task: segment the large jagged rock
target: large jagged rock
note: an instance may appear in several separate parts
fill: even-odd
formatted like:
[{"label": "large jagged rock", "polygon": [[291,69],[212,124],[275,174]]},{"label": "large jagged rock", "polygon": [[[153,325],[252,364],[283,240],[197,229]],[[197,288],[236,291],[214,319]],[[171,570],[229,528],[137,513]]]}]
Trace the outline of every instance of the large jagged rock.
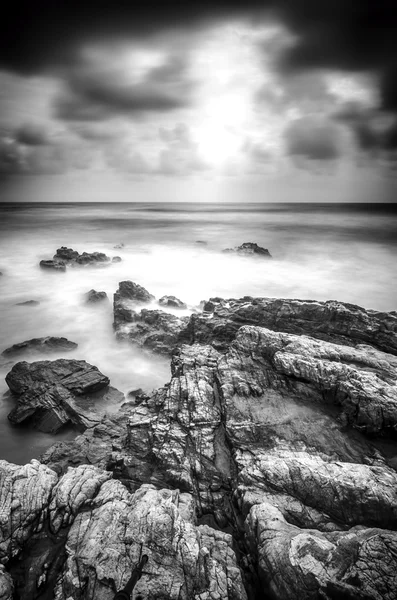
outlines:
[{"label": "large jagged rock", "polygon": [[263,248],[252,242],[246,242],[235,248],[228,248],[222,251],[225,253],[233,253],[237,254],[241,256],[250,256],[271,258],[271,255],[268,249]]},{"label": "large jagged rock", "polygon": [[3,565],[0,564],[0,600],[13,600],[14,594],[14,587],[13,583],[12,578],[9,573],[7,573]]},{"label": "large jagged rock", "polygon": [[395,600],[397,588],[397,537],[395,532],[371,528],[354,528],[344,532],[324,533],[309,529],[303,530],[287,522],[279,510],[270,504],[262,503],[253,507],[246,522],[247,531],[255,552],[258,554],[259,570],[264,587],[276,598],[287,600],[314,600],[321,598],[330,600],[339,598],[355,600]]},{"label": "large jagged rock", "polygon": [[226,351],[241,325],[254,325],[288,333],[308,335],[318,339],[352,346],[365,343],[392,354],[397,354],[397,313],[368,310],[355,305],[334,301],[299,300],[245,297],[238,300],[234,299],[224,300],[214,297],[204,305],[205,314],[192,314],[188,327],[182,334],[182,342],[192,344],[197,343],[214,345],[218,350]]},{"label": "large jagged rock", "polygon": [[75,350],[78,346],[78,344],[70,341],[63,337],[59,337],[47,336],[48,337],[35,338],[19,343],[13,345],[2,352],[1,356],[8,359],[18,357],[22,355],[26,355],[40,353],[67,352]]},{"label": "large jagged rock", "polygon": [[54,471],[35,461],[22,467],[0,460],[1,478],[1,522],[0,555],[2,566],[0,573],[0,591],[4,600],[11,599],[12,585],[8,572],[3,567],[9,568],[15,582],[17,597],[32,600],[43,597],[52,597],[56,600],[67,598],[79,600],[94,596],[100,600],[111,600],[116,591],[124,587],[141,555],[147,554],[149,559],[141,580],[136,587],[136,593],[148,598],[167,598],[177,600],[190,600],[194,598],[224,598],[228,600],[247,600],[233,546],[231,535],[197,523],[195,502],[192,496],[175,490],[157,489],[149,485],[142,486],[132,495],[121,483],[112,479],[112,474],[92,466],[84,465],[69,470],[59,480]]},{"label": "large jagged rock", "polygon": [[125,397],[119,391],[109,387],[109,379],[105,376],[95,367],[83,361],[60,359],[53,361],[41,361],[32,363],[18,362],[6,376],[6,381],[11,391],[17,398],[17,405],[7,417],[14,423],[19,424],[29,420],[37,429],[46,432],[55,432],[67,424],[72,424],[81,430],[95,425],[102,419],[95,406],[103,406],[108,402],[120,401]]},{"label": "large jagged rock", "polygon": [[[249,594],[268,584],[275,598],[336,598],[339,592],[353,598],[378,598],[369,585],[360,584],[365,562],[377,551],[374,573],[381,573],[379,565],[392,559],[397,536],[397,474],[376,435],[394,436],[396,421],[396,357],[362,344],[348,346],[252,326],[240,327],[236,338],[225,354],[209,346],[184,346],[173,354],[171,383],[137,406],[131,405],[116,419],[102,423],[73,441],[60,444],[42,458],[59,471],[66,470],[72,456],[87,463],[96,462],[134,490],[147,481],[157,488],[176,488],[195,497],[199,522],[233,532],[244,558],[244,581]],[[286,541],[279,554],[277,540],[265,546],[260,534],[262,526],[254,507],[265,505],[286,521],[288,531],[303,533],[304,549],[294,544],[292,555]],[[301,552],[308,575],[296,576]],[[324,578],[317,574],[328,569],[334,558],[338,566]],[[370,552],[366,545],[374,535],[378,540]],[[363,553],[363,562],[358,561],[354,547]],[[285,587],[278,583],[286,568]],[[255,580],[255,563],[263,584]],[[241,523],[247,517],[246,539]],[[353,575],[354,569],[362,569],[356,581]],[[306,548],[306,540],[319,540]],[[385,573],[390,581],[392,568]],[[289,567],[290,556],[296,562]],[[313,579],[313,588],[307,585]]]}]

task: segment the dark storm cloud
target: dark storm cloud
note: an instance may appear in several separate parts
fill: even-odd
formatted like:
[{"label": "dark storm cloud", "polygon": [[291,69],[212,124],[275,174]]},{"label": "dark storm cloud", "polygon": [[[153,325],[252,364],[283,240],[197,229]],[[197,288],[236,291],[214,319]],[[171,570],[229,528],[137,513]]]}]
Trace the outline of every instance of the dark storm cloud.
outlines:
[{"label": "dark storm cloud", "polygon": [[15,133],[15,140],[20,144],[28,146],[39,146],[48,144],[48,139],[47,132],[41,126],[33,124],[24,124],[17,129]]},{"label": "dark storm cloud", "polygon": [[282,21],[296,36],[296,41],[283,58],[283,67],[291,69],[325,66],[353,70],[361,70],[388,66],[390,57],[396,56],[396,43],[397,13],[394,0],[249,0],[215,0],[211,2],[198,0],[180,3],[169,0],[121,3],[106,1],[54,2],[50,0],[38,0],[34,2],[24,1],[7,5],[7,18],[2,19],[0,34],[2,64],[8,68],[27,73],[37,71],[51,65],[63,64],[73,59],[73,51],[82,41],[124,36],[142,37],[168,28],[196,26],[200,21],[236,16],[257,18],[260,13]]},{"label": "dark storm cloud", "polygon": [[355,102],[349,102],[340,108],[334,115],[334,119],[348,126],[353,133],[358,147],[362,151],[375,154],[380,153],[394,153],[397,148],[397,119],[393,116],[386,117],[382,112],[374,109],[370,109]]},{"label": "dark storm cloud", "polygon": [[65,73],[65,89],[58,97],[55,102],[55,113],[58,118],[67,121],[99,121],[118,114],[129,114],[147,112],[166,112],[181,108],[189,104],[192,85],[187,76],[185,59],[172,55],[166,58],[163,64],[149,69],[140,83],[131,83],[127,80],[128,75],[123,68],[120,72],[117,67],[98,69],[96,65],[87,64],[80,68],[73,68]]},{"label": "dark storm cloud", "polygon": [[285,131],[285,137],[287,154],[294,157],[302,157],[306,159],[324,161],[336,159],[340,154],[339,133],[338,129],[333,123],[323,120],[314,119],[310,117],[303,117],[292,122]]}]

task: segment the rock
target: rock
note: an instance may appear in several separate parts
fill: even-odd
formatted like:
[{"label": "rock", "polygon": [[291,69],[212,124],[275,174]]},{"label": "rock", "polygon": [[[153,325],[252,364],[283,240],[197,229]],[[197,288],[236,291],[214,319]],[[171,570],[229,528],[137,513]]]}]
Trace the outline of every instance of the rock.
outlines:
[{"label": "rock", "polygon": [[114,249],[123,249],[124,247],[124,243],[121,243],[116,245],[115,244]]},{"label": "rock", "polygon": [[153,295],[148,292],[145,288],[131,281],[123,281],[119,283],[119,287],[117,291],[114,296],[114,300],[115,304],[122,301],[128,301],[134,304],[144,304],[149,303],[155,299]]},{"label": "rock", "polygon": [[167,296],[167,295],[160,298],[158,302],[160,306],[162,306],[181,309],[187,309],[187,305],[183,302],[174,296]]},{"label": "rock", "polygon": [[62,246],[61,248],[57,249],[56,253],[54,256],[54,260],[61,260],[67,262],[73,261],[77,259],[79,257],[79,253],[73,249]]},{"label": "rock", "polygon": [[55,352],[66,352],[75,350],[78,346],[78,344],[70,341],[63,337],[44,337],[42,338],[36,338],[15,344],[2,352],[1,356],[8,358],[12,358],[17,357],[23,354],[48,353]]},{"label": "rock", "polygon": [[[64,264],[66,270],[66,265],[73,266],[103,266],[107,263],[111,263],[111,259],[106,254],[99,252],[88,253],[84,252],[80,255],[78,251],[63,246],[57,250],[56,253],[53,257],[53,262],[56,264]],[[44,261],[48,263],[49,261]]]},{"label": "rock", "polygon": [[97,291],[93,289],[90,290],[90,291],[85,294],[86,302],[87,303],[94,304],[99,302],[103,302],[104,300],[108,300],[108,297],[105,291]]},{"label": "rock", "polygon": [[397,537],[395,532],[378,529],[352,529],[346,532],[324,533],[314,530],[304,530],[290,524],[272,504],[262,503],[252,508],[246,523],[248,534],[258,551],[259,567],[264,587],[276,598],[290,599],[335,598],[394,600],[397,587]]},{"label": "rock", "polygon": [[17,405],[7,417],[15,424],[19,424],[25,421],[30,421],[40,431],[54,433],[67,424],[72,424],[81,430],[93,426],[99,422],[101,417],[95,410],[95,406],[105,402],[122,400],[125,396],[113,388],[109,388],[109,379],[100,372],[97,368],[83,361],[60,359],[53,361],[43,361],[31,363],[23,362],[18,362],[6,376],[6,381],[10,389],[17,398]]},{"label": "rock", "polygon": [[56,473],[35,459],[23,466],[11,464],[0,459],[1,487],[0,491],[1,521],[0,554],[0,562],[4,564],[8,561],[19,555],[24,545],[35,532],[40,532],[43,528],[46,518],[52,490],[58,479]]},{"label": "rock", "polygon": [[262,257],[271,258],[271,255],[269,251],[259,246],[255,243],[250,242],[246,242],[239,246],[234,248],[228,248],[222,251],[225,253],[235,253],[242,256],[258,256]]},{"label": "rock", "polygon": [[[228,600],[247,600],[235,554],[231,535],[197,523],[195,502],[191,495],[168,489],[157,489],[149,485],[141,486],[133,495],[119,482],[112,479],[111,473],[89,465],[72,468],[59,479],[54,471],[35,461],[22,467],[0,461],[2,476],[2,530],[6,540],[0,544],[1,560],[12,572],[18,597],[36,599],[43,597],[82,599],[87,597],[110,598],[125,586],[135,565],[142,554],[148,555],[149,559],[141,579],[135,587],[135,592],[154,598],[166,597],[172,600],[189,600],[193,598],[224,598]],[[0,590],[4,590],[4,598],[10,598],[12,587],[9,575],[2,569],[0,573]],[[25,572],[20,565],[23,560],[25,564]]]},{"label": "rock", "polygon": [[170,354],[178,345],[180,332],[186,327],[189,317],[184,317],[180,318],[174,315],[158,310],[154,310],[142,309],[139,314],[133,310],[119,309],[117,306],[114,313],[114,326],[116,333],[116,337],[120,340],[128,340],[132,343],[160,354]]},{"label": "rock", "polygon": [[245,297],[237,300],[233,299],[225,300],[218,298],[211,298],[204,306],[205,310],[211,313],[211,319],[206,315],[192,314],[188,326],[181,336],[181,340],[185,343],[213,344],[219,350],[226,350],[230,343],[234,339],[239,328],[244,325],[254,325],[288,333],[308,335],[318,339],[353,346],[360,344],[368,344],[389,353],[397,354],[397,313],[368,310],[355,305],[334,301],[322,302],[318,301]]},{"label": "rock", "polygon": [[12,600],[14,596],[14,587],[13,583],[12,578],[6,571],[4,566],[0,564],[0,600]]},{"label": "rock", "polygon": [[64,262],[60,260],[55,261],[53,260],[41,260],[39,264],[42,269],[49,270],[53,270],[62,272],[66,271],[66,266]]},{"label": "rock", "polygon": [[19,302],[21,303],[16,303],[16,306],[36,306],[40,304],[40,302],[35,300],[27,300],[29,301]]},{"label": "rock", "polygon": [[198,240],[197,239],[196,244],[201,245],[208,245],[208,242],[200,240]]},{"label": "rock", "polygon": [[3,272],[0,271],[0,277],[3,276]]},{"label": "rock", "polygon": [[114,263],[117,263],[122,261],[122,258],[118,256],[114,256],[112,259],[113,264]]}]

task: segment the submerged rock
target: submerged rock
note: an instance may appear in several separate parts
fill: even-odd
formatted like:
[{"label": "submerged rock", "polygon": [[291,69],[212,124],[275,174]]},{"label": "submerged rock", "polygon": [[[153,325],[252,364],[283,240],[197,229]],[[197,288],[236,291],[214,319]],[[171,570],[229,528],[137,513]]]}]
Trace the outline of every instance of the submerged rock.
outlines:
[{"label": "submerged rock", "polygon": [[160,306],[182,309],[187,309],[187,305],[183,302],[174,296],[170,296],[164,295],[166,296],[161,297],[158,302]]},{"label": "submerged rock", "polygon": [[108,300],[108,297],[105,291],[97,291],[93,289],[90,290],[90,291],[85,294],[86,302],[86,303],[93,304],[100,302],[103,302],[104,300]]},{"label": "submerged rock", "polygon": [[259,246],[255,243],[250,242],[246,242],[239,246],[234,248],[228,248],[222,251],[225,253],[234,253],[243,256],[257,256],[271,258],[270,252],[266,249]]},{"label": "submerged rock", "polygon": [[36,306],[40,304],[40,302],[35,300],[29,300],[27,301],[16,303],[16,306]]},{"label": "submerged rock", "polygon": [[7,375],[6,380],[7,384],[17,400],[17,405],[8,416],[9,420],[16,424],[28,422],[41,431],[54,433],[67,424],[72,424],[81,430],[95,425],[101,420],[101,416],[95,409],[96,404],[113,401],[121,401],[125,396],[109,386],[109,379],[105,376],[95,367],[83,361],[59,359],[54,361],[42,361],[30,363],[24,362],[17,363]]},{"label": "submerged rock", "polygon": [[65,272],[66,270],[66,263],[60,260],[54,261],[56,260],[41,260],[39,264],[42,269],[49,270],[53,270],[61,272]]},{"label": "submerged rock", "polygon": [[13,345],[2,352],[1,355],[6,358],[13,358],[25,354],[27,354],[61,352],[66,352],[75,350],[78,346],[78,344],[70,341],[63,337],[57,337],[47,336],[49,337],[35,338],[19,343]]}]

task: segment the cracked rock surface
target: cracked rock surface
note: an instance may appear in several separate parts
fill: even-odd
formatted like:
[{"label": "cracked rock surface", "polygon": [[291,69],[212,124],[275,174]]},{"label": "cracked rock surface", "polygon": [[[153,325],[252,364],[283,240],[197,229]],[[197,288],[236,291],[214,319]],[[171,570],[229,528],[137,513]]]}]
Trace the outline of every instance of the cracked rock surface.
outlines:
[{"label": "cracked rock surface", "polygon": [[[27,499],[20,510],[8,482],[6,488],[3,564],[13,577],[17,598],[40,600],[50,588],[56,600],[92,598],[110,600],[125,583],[142,553],[150,557],[135,591],[145,599],[333,600],[337,598],[391,600],[397,598],[397,418],[395,313],[381,314],[342,303],[243,299],[226,303],[217,299],[204,310],[213,316],[191,316],[186,332],[197,321],[195,344],[173,347],[170,382],[137,404],[127,403],[117,415],[108,416],[71,441],[55,444],[37,461],[21,467],[4,463],[5,480],[26,487],[30,477],[35,490],[30,519]],[[19,541],[12,545],[12,530]],[[27,567],[33,575],[26,577]]]},{"label": "cracked rock surface", "polygon": [[6,381],[11,391],[16,398],[17,404],[8,417],[14,424],[19,424],[25,421],[31,422],[38,430],[45,432],[55,432],[67,424],[72,424],[81,430],[91,427],[98,423],[101,419],[100,413],[95,408],[107,403],[111,398],[115,401],[121,401],[125,396],[116,389],[109,387],[109,379],[105,376],[94,366],[80,360],[59,359],[54,361],[41,361],[30,363],[24,361],[16,363],[6,377]]}]

